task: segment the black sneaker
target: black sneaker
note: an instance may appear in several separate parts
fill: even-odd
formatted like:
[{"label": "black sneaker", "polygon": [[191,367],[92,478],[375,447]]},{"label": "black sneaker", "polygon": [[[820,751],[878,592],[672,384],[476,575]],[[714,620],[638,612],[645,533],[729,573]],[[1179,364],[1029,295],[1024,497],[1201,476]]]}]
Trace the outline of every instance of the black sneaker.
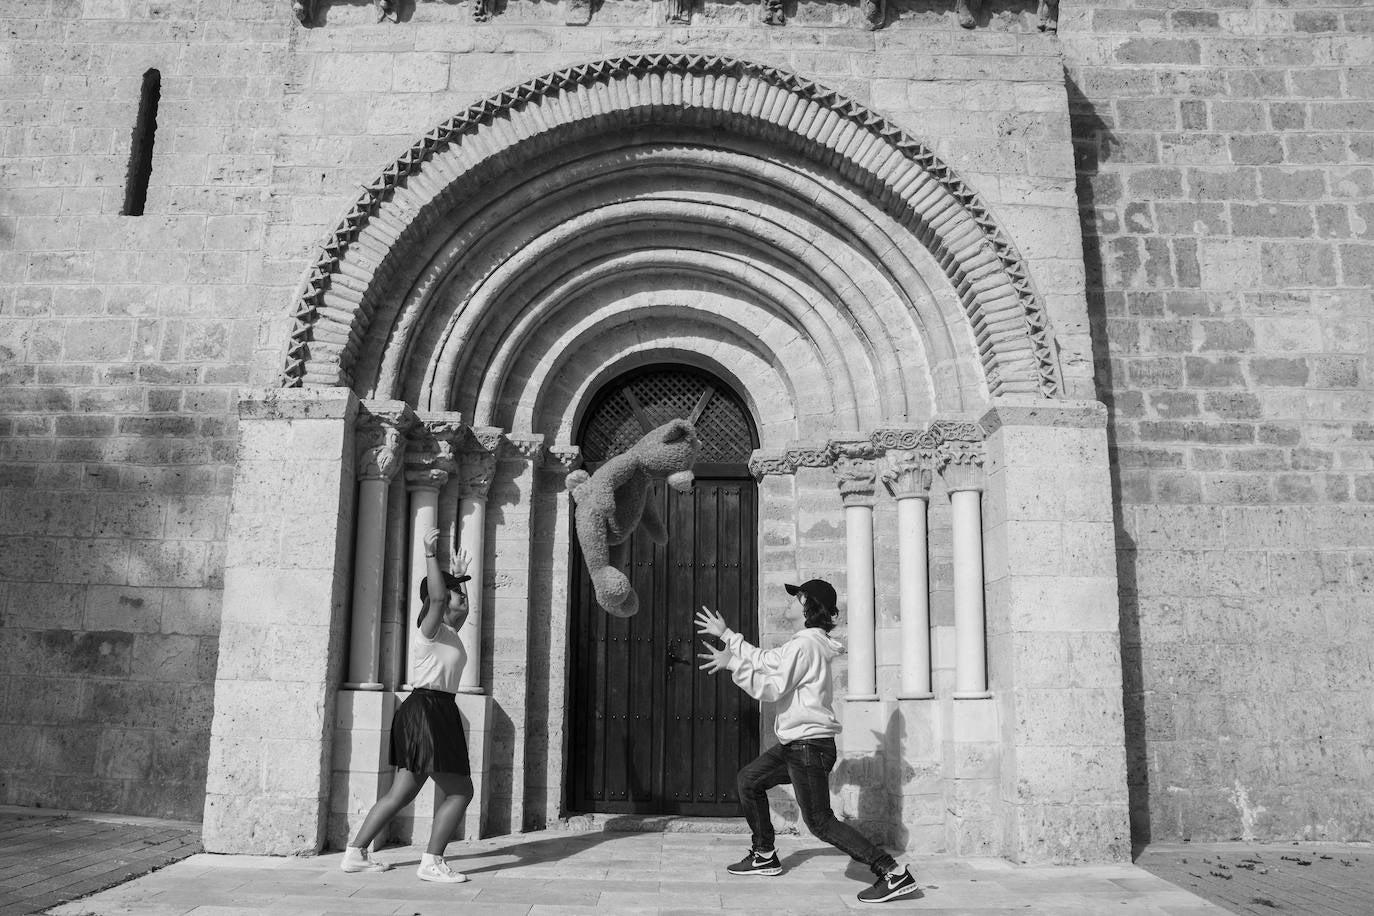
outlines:
[{"label": "black sneaker", "polygon": [[727,871],[733,875],[745,876],[749,875],[766,876],[776,876],[782,873],[782,867],[775,851],[765,856],[752,850],[739,862],[728,866]]},{"label": "black sneaker", "polygon": [[870,887],[857,895],[859,901],[866,903],[880,903],[908,896],[918,892],[921,888],[908,869],[904,867],[901,872],[892,872],[880,878]]}]

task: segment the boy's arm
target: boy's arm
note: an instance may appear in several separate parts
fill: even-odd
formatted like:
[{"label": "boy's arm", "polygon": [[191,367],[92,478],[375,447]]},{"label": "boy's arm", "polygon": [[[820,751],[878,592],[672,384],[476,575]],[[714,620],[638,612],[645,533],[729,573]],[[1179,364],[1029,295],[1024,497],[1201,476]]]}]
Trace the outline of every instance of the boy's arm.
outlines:
[{"label": "boy's arm", "polygon": [[737,685],[755,699],[770,702],[776,701],[799,685],[804,668],[802,661],[804,649],[800,644],[791,641],[778,649],[762,650],[744,641],[740,634],[727,630],[723,638],[731,655],[726,665]]}]

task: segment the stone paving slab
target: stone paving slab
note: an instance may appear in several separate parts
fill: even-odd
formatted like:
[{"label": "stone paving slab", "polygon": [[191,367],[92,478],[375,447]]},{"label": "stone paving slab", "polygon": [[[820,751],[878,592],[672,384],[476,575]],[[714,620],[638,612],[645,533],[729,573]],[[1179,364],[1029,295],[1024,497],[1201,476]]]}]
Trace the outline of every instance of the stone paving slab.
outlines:
[{"label": "stone paving slab", "polygon": [[99,815],[0,805],[0,916],[23,916],[106,889],[201,851],[199,824],[146,818]]},{"label": "stone paving slab", "polygon": [[[778,878],[737,878],[723,869],[742,855],[748,839],[737,835],[570,832],[548,831],[451,845],[450,863],[472,879],[459,886],[422,884],[413,876],[422,848],[396,846],[377,855],[397,867],[384,874],[342,874],[337,853],[310,858],[197,855],[116,888],[51,910],[53,916],[112,916],[135,913],[150,916],[274,916],[432,916],[469,913],[487,916],[584,916],[748,913],[752,916],[822,916],[874,909],[854,897],[872,880],[865,868],[808,837],[779,838],[779,851],[787,872]],[[955,914],[1033,913],[1060,916],[1201,916],[1225,911],[1135,866],[1019,867],[997,860],[914,857],[909,860],[923,884],[923,898],[882,905],[892,912]]]},{"label": "stone paving slab", "polygon": [[1236,842],[1207,844],[1152,844],[1141,853],[1136,864],[1153,874],[1238,914],[1302,914],[1306,916],[1369,916],[1374,913],[1374,848],[1368,845],[1266,844]]}]

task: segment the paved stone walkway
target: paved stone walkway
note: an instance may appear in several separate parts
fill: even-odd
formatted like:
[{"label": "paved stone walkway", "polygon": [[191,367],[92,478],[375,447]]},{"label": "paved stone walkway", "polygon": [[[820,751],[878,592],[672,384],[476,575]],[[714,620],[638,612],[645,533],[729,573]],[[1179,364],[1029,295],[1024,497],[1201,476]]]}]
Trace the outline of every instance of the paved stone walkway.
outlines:
[{"label": "paved stone walkway", "polygon": [[[471,876],[471,882],[454,886],[425,885],[413,876],[421,850],[415,847],[387,849],[378,855],[398,868],[381,875],[345,875],[338,870],[339,853],[307,859],[198,855],[119,887],[50,911],[57,916],[135,915],[142,916],[230,916],[236,914],[274,916],[483,914],[487,916],[572,916],[576,914],[721,914],[820,916],[874,908],[858,903],[854,896],[872,880],[865,869],[809,838],[781,837],[778,846],[787,872],[779,878],[737,878],[724,873],[724,866],[742,856],[748,839],[737,835],[670,833],[542,832],[451,846],[450,863]],[[1194,916],[1225,911],[1132,865],[1018,868],[998,859],[911,858],[925,889],[923,899],[881,905],[887,911],[950,914],[1052,914],[1056,916]]]},{"label": "paved stone walkway", "polygon": [[96,892],[201,851],[199,824],[141,818],[68,813],[42,809],[0,806],[0,916],[21,916]]},{"label": "paved stone walkway", "polygon": [[1220,843],[1212,844],[1153,844],[1137,858],[1136,864],[1151,873],[1221,905],[1237,914],[1302,914],[1306,916],[1369,916],[1374,913],[1374,847],[1345,845]]}]

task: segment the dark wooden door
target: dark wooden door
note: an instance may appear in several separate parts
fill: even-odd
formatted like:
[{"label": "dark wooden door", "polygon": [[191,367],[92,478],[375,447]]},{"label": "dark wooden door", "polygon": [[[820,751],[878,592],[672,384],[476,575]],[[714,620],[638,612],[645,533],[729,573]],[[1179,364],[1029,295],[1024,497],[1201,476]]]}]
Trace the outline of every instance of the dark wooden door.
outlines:
[{"label": "dark wooden door", "polygon": [[[582,558],[574,540],[570,650],[572,666],[568,802],[570,811],[587,812],[734,816],[740,813],[735,786],[736,772],[758,754],[759,705],[736,687],[726,671],[712,676],[698,670],[700,646],[694,623],[695,611],[704,604],[722,613],[729,625],[757,645],[757,489],[743,462],[714,460],[698,463],[693,492],[681,494],[660,483],[650,492],[670,537],[660,546],[639,534],[631,540],[629,574],[641,601],[638,615],[627,619],[613,617],[596,605]],[[698,431],[710,435],[709,413],[697,410]],[[704,447],[703,458],[735,457],[716,447]],[[648,416],[635,425],[654,424],[659,416]],[[701,414],[708,413],[707,429],[701,425]]]}]

